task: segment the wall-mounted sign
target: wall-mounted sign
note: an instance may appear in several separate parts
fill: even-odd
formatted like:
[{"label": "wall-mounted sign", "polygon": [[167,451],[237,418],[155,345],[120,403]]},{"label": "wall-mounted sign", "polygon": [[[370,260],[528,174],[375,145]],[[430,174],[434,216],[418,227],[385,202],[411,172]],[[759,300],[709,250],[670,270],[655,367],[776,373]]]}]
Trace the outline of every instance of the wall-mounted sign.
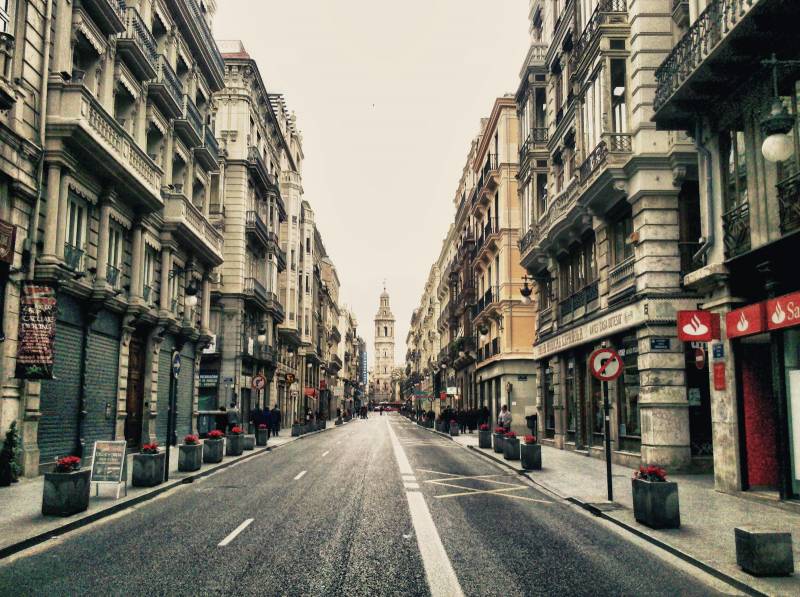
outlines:
[{"label": "wall-mounted sign", "polygon": [[693,310],[689,311],[677,311],[678,339],[685,342],[708,342],[715,339],[719,339],[720,323],[719,314],[708,312],[710,311]]},{"label": "wall-mounted sign", "polygon": [[701,406],[701,390],[698,388],[688,388],[687,393],[687,397],[689,406]]},{"label": "wall-mounted sign", "polygon": [[218,384],[219,377],[218,373],[212,373],[208,374],[200,373],[199,376],[199,387],[216,387]]},{"label": "wall-mounted sign", "polygon": [[54,348],[57,310],[55,289],[51,286],[29,282],[23,282],[20,300],[18,348],[15,375],[21,379],[53,379]]},{"label": "wall-mounted sign", "polygon": [[726,388],[726,366],[724,362],[718,362],[713,364],[713,373],[714,389],[717,391],[724,391]]},{"label": "wall-mounted sign", "polygon": [[766,303],[762,302],[733,310],[726,314],[726,334],[728,338],[734,338],[752,335],[762,333],[767,330],[766,311]]},{"label": "wall-mounted sign", "polygon": [[695,348],[695,365],[698,370],[703,370],[706,365],[706,351],[702,348]]},{"label": "wall-mounted sign", "polygon": [[258,374],[253,377],[252,382],[252,388],[258,391],[263,389],[266,385],[266,378],[262,374]]},{"label": "wall-mounted sign", "polygon": [[669,351],[671,347],[671,343],[670,338],[650,338],[650,349],[653,351]]},{"label": "wall-mounted sign", "polygon": [[800,325],[800,292],[796,292],[766,301],[766,306],[767,326],[769,330],[780,329]]},{"label": "wall-mounted sign", "polygon": [[451,395],[455,395],[457,392],[457,387],[453,386],[448,386],[446,390],[446,394]]},{"label": "wall-mounted sign", "polygon": [[593,376],[601,381],[612,381],[618,378],[624,372],[624,367],[621,357],[615,350],[608,348],[602,348],[593,352],[590,356],[588,362],[590,370]]},{"label": "wall-mounted sign", "polygon": [[724,345],[720,343],[715,343],[712,348],[713,354],[713,360],[719,360],[724,358]]}]

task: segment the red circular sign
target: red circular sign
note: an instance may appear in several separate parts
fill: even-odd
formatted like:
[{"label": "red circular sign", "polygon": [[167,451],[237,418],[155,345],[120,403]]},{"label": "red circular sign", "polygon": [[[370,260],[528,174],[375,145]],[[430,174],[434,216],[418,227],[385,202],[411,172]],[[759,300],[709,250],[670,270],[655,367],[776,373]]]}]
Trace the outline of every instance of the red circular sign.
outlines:
[{"label": "red circular sign", "polygon": [[612,349],[608,348],[601,348],[594,351],[590,356],[588,362],[590,370],[593,376],[601,381],[611,381],[616,379],[622,375],[624,367],[619,353]]},{"label": "red circular sign", "polygon": [[259,374],[253,378],[252,383],[252,388],[256,390],[260,390],[264,388],[266,384],[266,380],[264,376]]},{"label": "red circular sign", "polygon": [[704,348],[695,348],[695,365],[698,370],[704,370],[706,363],[706,356]]}]

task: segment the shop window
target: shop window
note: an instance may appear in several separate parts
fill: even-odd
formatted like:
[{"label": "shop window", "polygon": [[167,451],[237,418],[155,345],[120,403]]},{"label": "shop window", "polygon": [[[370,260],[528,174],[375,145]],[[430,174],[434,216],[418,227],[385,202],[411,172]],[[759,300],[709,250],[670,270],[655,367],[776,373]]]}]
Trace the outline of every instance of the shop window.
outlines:
[{"label": "shop window", "polygon": [[617,383],[618,392],[619,432],[619,449],[625,451],[639,452],[640,448],[641,437],[639,407],[639,391],[638,350],[636,336],[630,336],[622,339],[622,345],[619,351],[623,361],[624,371]]},{"label": "shop window", "polygon": [[575,442],[577,425],[577,409],[576,392],[577,388],[576,384],[575,363],[574,359],[570,359],[567,364],[565,378],[566,415],[567,417],[567,441]]},{"label": "shop window", "polygon": [[629,208],[625,214],[618,218],[610,225],[611,257],[613,265],[618,265],[633,257],[634,253],[634,249],[633,242],[631,237],[633,232],[633,219]]},{"label": "shop window", "polygon": [[544,417],[544,429],[546,438],[555,438],[555,410],[554,406],[555,398],[555,391],[553,371],[552,367],[547,367],[544,372],[543,387]]}]

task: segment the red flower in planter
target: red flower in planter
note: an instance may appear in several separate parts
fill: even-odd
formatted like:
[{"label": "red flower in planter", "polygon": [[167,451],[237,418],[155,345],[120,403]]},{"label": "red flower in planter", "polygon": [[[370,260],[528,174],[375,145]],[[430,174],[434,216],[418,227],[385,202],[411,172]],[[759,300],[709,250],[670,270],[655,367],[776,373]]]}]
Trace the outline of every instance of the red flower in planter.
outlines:
[{"label": "red flower in planter", "polygon": [[67,457],[58,458],[54,471],[58,473],[67,473],[79,470],[81,463],[81,459],[76,456],[67,456]]},{"label": "red flower in planter", "polygon": [[501,434],[505,434],[505,429],[502,427],[497,427],[494,429],[494,433]]},{"label": "red flower in planter", "polygon": [[484,431],[486,431],[490,429],[489,425],[487,424],[481,424],[479,428],[479,430]]},{"label": "red flower in planter", "polygon": [[651,465],[646,467],[642,466],[639,470],[634,472],[634,479],[636,479],[654,482],[666,482],[666,471],[662,468]]},{"label": "red flower in planter", "polygon": [[197,445],[199,442],[199,437],[196,435],[190,434],[185,436],[184,440],[184,444],[189,445]]},{"label": "red flower in planter", "polygon": [[208,439],[219,439],[223,438],[224,434],[219,430],[212,430],[207,434]]},{"label": "red flower in planter", "polygon": [[515,432],[511,431],[505,433],[505,437],[508,439],[514,439],[517,437]]},{"label": "red flower in planter", "polygon": [[243,434],[243,432],[242,428],[238,426],[235,426],[231,428],[231,432],[232,434],[237,435]]},{"label": "red flower in planter", "polygon": [[262,430],[266,430],[268,428],[266,424],[259,424],[258,429]]},{"label": "red flower in planter", "polygon": [[534,444],[537,442],[537,438],[533,435],[528,434],[530,435],[525,435],[524,440],[525,444]]},{"label": "red flower in planter", "polygon": [[157,442],[152,443],[145,444],[142,446],[141,453],[144,454],[159,454],[159,446]]}]

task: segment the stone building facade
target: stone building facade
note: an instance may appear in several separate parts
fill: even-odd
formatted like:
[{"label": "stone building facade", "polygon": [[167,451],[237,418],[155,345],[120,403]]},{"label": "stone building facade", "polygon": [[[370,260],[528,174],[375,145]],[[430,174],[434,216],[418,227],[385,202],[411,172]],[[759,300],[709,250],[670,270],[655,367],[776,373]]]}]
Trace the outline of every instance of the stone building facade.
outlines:
[{"label": "stone building facade", "polygon": [[535,281],[538,322],[533,351],[539,365],[537,407],[539,434],[545,444],[600,456],[603,442],[602,387],[586,368],[589,354],[601,345],[616,348],[624,360],[624,375],[610,385],[613,459],[626,465],[657,464],[671,469],[708,466],[711,422],[707,384],[690,363],[695,349],[677,340],[676,311],[695,307],[697,295],[682,283],[682,275],[693,268],[692,256],[699,246],[698,186],[690,177],[695,168],[694,146],[682,135],[657,132],[652,122],[655,67],[672,44],[673,32],[669,1],[592,0],[548,2],[531,2],[531,44],[518,93],[522,146],[520,174],[524,218],[520,246],[522,264]]},{"label": "stone building facade", "polygon": [[[720,337],[708,344],[711,369],[704,372],[711,396],[714,477],[717,490],[785,499],[800,496],[800,373],[797,299],[800,289],[796,262],[800,225],[800,147],[797,124],[800,83],[796,64],[800,57],[796,32],[800,9],[796,2],[701,0],[675,4],[670,24],[675,42],[656,70],[654,81],[654,121],[660,129],[691,132],[697,148],[696,168],[687,168],[687,178],[699,187],[702,243],[695,252],[699,267],[683,276],[683,285],[698,293],[698,310],[721,317]],[[779,115],[777,128],[769,117]]]},{"label": "stone building facade", "polygon": [[385,287],[380,296],[379,308],[374,320],[374,374],[372,381],[374,390],[373,399],[378,402],[392,400],[392,375],[395,365],[395,319],[390,306],[390,296]]}]

